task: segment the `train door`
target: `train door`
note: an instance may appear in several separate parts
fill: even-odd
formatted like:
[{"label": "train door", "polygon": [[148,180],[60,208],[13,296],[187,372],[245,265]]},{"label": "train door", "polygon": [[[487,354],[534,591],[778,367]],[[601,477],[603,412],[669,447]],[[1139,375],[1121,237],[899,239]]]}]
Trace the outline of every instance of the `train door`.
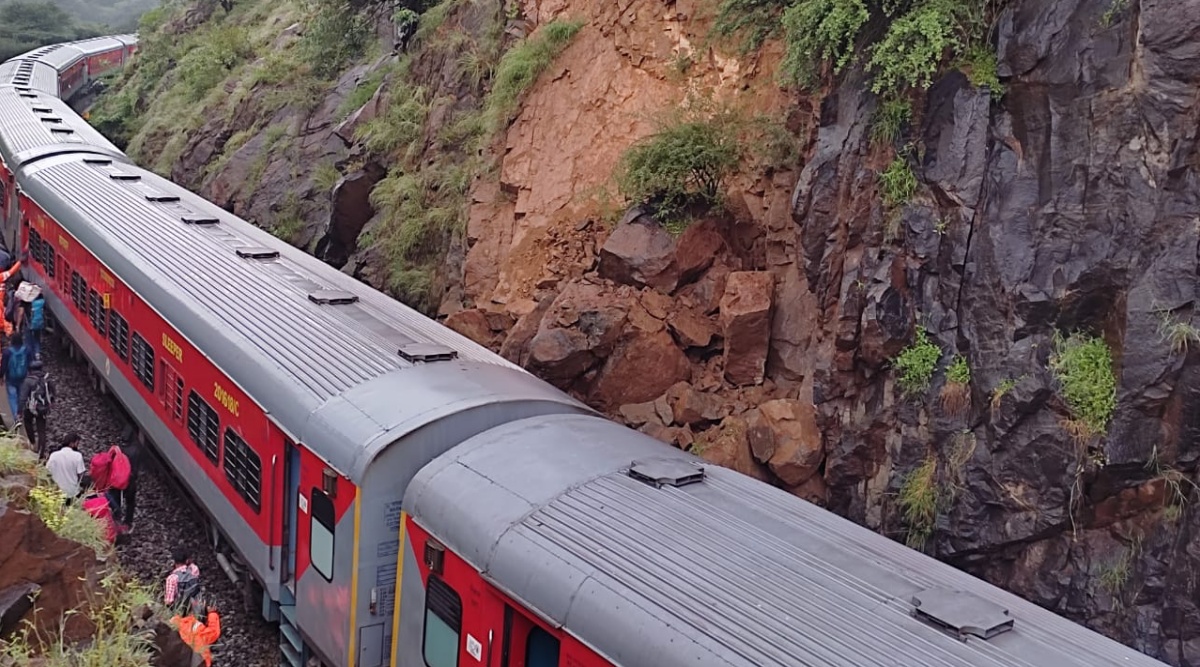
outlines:
[{"label": "train door", "polygon": [[507,603],[504,610],[503,629],[503,640],[499,667],[558,667],[559,663],[560,644],[559,639],[521,610]]},{"label": "train door", "polygon": [[297,538],[296,524],[297,520],[297,507],[299,500],[299,482],[300,452],[297,446],[289,439],[285,439],[285,485],[284,502],[286,509],[283,513],[283,535],[282,582],[288,593],[294,598],[295,591],[296,550]]},{"label": "train door", "polygon": [[183,380],[176,370],[160,358],[159,365],[159,376],[162,380],[159,386],[159,399],[165,415],[176,424],[181,424],[183,419]]}]

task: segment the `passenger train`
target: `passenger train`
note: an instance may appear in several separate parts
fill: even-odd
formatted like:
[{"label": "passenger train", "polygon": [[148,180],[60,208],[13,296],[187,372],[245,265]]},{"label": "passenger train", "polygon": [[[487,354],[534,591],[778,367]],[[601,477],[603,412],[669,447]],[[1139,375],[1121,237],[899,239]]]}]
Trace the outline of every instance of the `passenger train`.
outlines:
[{"label": "passenger train", "polygon": [[213,530],[261,593],[263,615],[279,624],[282,660],[293,667],[601,667],[987,666],[991,667],[1146,666],[1163,664],[951,567],[758,481],[716,466],[613,422],[497,355],[136,164],[94,130],[64,102],[98,76],[135,56],[137,37],[124,35],[41,48],[0,65],[0,203],[5,243],[26,253],[24,276],[42,287],[53,317],[209,516]]}]

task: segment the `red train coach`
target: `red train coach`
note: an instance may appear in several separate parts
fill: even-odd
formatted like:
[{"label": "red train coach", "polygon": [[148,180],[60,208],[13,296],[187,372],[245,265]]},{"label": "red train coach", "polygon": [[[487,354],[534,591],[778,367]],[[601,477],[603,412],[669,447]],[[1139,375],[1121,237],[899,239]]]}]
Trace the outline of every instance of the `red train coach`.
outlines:
[{"label": "red train coach", "polygon": [[102,156],[52,155],[24,165],[19,172],[23,241],[29,246],[31,277],[46,290],[49,308],[198,500],[264,591],[267,617],[281,620],[281,647],[291,663],[300,665],[310,656],[327,665],[381,665],[390,648],[401,499],[408,480],[431,459],[474,434],[511,419],[588,409],[490,352],[162,178]]}]

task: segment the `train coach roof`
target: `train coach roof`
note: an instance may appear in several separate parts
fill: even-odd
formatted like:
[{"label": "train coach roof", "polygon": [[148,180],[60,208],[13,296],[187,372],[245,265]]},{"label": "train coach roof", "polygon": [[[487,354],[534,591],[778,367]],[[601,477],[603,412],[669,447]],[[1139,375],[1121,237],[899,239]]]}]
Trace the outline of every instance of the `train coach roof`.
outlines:
[{"label": "train coach roof", "polygon": [[51,96],[57,99],[58,91],[58,72],[53,67],[35,60],[25,59],[23,60],[10,60],[0,65],[0,86],[12,86],[20,89],[24,92]]},{"label": "train coach roof", "polygon": [[68,43],[68,45],[78,50],[82,53],[89,56],[125,47],[125,42],[118,38],[119,36],[104,36]]},{"label": "train coach roof", "polygon": [[[932,666],[1041,667],[1163,666],[1157,661],[980,580],[770,486],[696,458],[610,421],[580,416],[552,416],[509,423],[476,436],[430,463],[410,483],[403,502],[412,517],[501,588],[617,664],[663,667]],[[950,626],[991,630],[1012,620],[1012,627],[988,639],[972,635],[961,639],[915,616],[914,597],[929,615]],[[628,474],[633,460],[640,475],[665,482],[661,489]],[[676,487],[673,481],[692,478],[703,469],[703,479]]]},{"label": "train coach roof", "polygon": [[23,189],[123,281],[297,437],[338,470],[357,480],[375,453],[404,433],[450,413],[487,404],[532,400],[579,404],[494,353],[170,182],[132,165],[99,163],[79,156],[58,156],[34,164],[20,177]]},{"label": "train coach roof", "polygon": [[52,95],[10,88],[0,88],[0,118],[5,118],[0,133],[0,156],[11,169],[37,159],[66,152],[89,151],[108,156],[124,163],[129,162],[120,150],[76,114],[68,105]]},{"label": "train coach roof", "polygon": [[84,56],[84,51],[77,47],[72,43],[59,43],[38,48],[20,57],[46,63],[60,72]]}]

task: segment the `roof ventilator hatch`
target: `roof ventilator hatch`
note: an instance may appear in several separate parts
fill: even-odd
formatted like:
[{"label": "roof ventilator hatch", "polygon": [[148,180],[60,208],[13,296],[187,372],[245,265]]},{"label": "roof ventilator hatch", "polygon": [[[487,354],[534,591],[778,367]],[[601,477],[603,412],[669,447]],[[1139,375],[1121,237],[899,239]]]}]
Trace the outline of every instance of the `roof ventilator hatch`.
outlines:
[{"label": "roof ventilator hatch", "polygon": [[110,173],[110,179],[117,181],[140,181],[141,175],[116,172],[118,173]]},{"label": "roof ventilator hatch", "polygon": [[147,201],[161,203],[171,203],[180,201],[180,197],[175,195],[171,195],[160,193],[149,193],[144,196]]},{"label": "roof ventilator hatch", "polygon": [[181,217],[181,221],[186,224],[195,225],[200,225],[204,226],[209,225],[215,225],[219,223],[219,220],[215,217],[196,215],[185,215]]},{"label": "roof ventilator hatch", "polygon": [[914,606],[912,613],[915,617],[942,628],[964,640],[969,634],[986,640],[1012,629],[1015,622],[1007,609],[968,592],[946,588],[935,587],[924,590],[913,596],[911,601]]},{"label": "roof ventilator hatch", "polygon": [[632,478],[657,488],[665,486],[680,487],[703,481],[705,477],[704,467],[684,460],[663,458],[632,462],[627,474]]},{"label": "roof ventilator hatch", "polygon": [[74,130],[67,128],[51,127],[50,130],[52,134],[58,134],[67,135],[74,134]]},{"label": "roof ventilator hatch", "polygon": [[309,293],[308,297],[310,301],[320,305],[346,305],[355,303],[359,300],[357,296],[346,292],[331,290],[320,290]]},{"label": "roof ventilator hatch", "polygon": [[84,158],[83,161],[85,164],[103,166],[107,166],[112,164],[112,160],[107,158]]},{"label": "roof ventilator hatch", "polygon": [[279,251],[263,247],[244,247],[236,249],[236,253],[240,258],[262,260],[278,258],[280,255]]},{"label": "roof ventilator hatch", "polygon": [[429,343],[414,343],[399,344],[398,353],[402,358],[411,363],[426,362],[448,361],[457,358],[458,354],[456,350],[441,345]]}]

